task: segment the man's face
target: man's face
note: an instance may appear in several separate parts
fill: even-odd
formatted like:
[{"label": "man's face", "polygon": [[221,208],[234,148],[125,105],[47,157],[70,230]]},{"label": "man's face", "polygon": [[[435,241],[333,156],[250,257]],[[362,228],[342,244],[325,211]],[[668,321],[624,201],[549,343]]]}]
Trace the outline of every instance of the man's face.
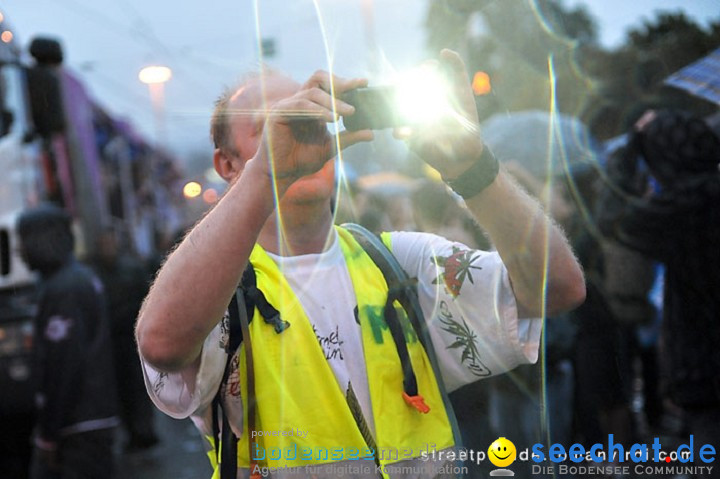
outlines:
[{"label": "man's face", "polygon": [[[261,79],[253,80],[234,95],[229,105],[232,114],[230,122],[230,139],[233,149],[233,156],[232,161],[236,163],[236,171],[242,171],[246,162],[254,156],[258,149],[263,137],[263,129],[267,116],[266,112],[276,103],[295,94],[301,86],[289,78],[278,74],[271,74]],[[319,197],[328,197],[333,193],[334,185],[334,161],[328,161],[322,169],[316,173],[302,178],[295,182],[285,194],[285,198],[293,198],[297,201],[311,201]]]}]

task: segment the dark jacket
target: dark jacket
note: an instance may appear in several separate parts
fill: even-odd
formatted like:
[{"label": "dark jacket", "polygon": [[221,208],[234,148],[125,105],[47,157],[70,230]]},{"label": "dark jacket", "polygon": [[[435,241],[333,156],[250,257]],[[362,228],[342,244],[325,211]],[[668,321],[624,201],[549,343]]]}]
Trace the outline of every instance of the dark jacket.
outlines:
[{"label": "dark jacket", "polygon": [[720,185],[720,175],[714,173],[695,178],[668,188],[647,198],[636,197],[629,201],[617,192],[608,191],[600,209],[599,222],[603,231],[630,247],[644,253],[666,265],[663,320],[663,360],[669,374],[670,393],[676,403],[686,408],[720,407],[720,289]]},{"label": "dark jacket", "polygon": [[38,313],[35,324],[34,360],[37,373],[38,427],[40,436],[46,440],[54,441],[69,434],[112,427],[116,424],[115,381],[112,363],[110,338],[104,297],[101,283],[89,269],[75,260],[71,259],[59,269],[44,277],[41,287]]}]

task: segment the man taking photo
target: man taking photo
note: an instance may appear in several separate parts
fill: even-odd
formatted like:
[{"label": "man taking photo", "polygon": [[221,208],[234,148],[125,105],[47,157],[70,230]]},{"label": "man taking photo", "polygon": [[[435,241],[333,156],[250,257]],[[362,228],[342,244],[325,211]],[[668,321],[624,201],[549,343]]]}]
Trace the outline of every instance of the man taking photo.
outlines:
[{"label": "man taking photo", "polygon": [[[498,252],[477,251],[430,234],[397,232],[382,237],[409,277],[418,279],[418,295],[440,371],[436,375],[418,336],[403,325],[399,345],[384,309],[389,291],[382,273],[346,229],[333,226],[332,200],[335,194],[335,155],[339,149],[373,138],[370,130],[330,134],[325,123],[353,114],[356,108],[338,99],[343,93],[366,86],[367,80],[339,78],[319,70],[301,85],[274,71],[254,76],[218,101],[212,125],[215,170],[231,185],[216,206],[192,229],[162,267],[140,313],[136,332],[150,396],[161,409],[174,417],[192,417],[206,437],[213,436],[213,399],[218,392],[227,423],[237,437],[237,472],[241,477],[258,472],[258,466],[274,467],[274,477],[299,473],[319,477],[336,477],[340,467],[351,467],[354,451],[374,461],[389,477],[447,477],[447,456],[421,457],[424,450],[446,451],[457,444],[442,396],[443,383],[448,390],[537,359],[542,318],[582,303],[585,293],[583,275],[563,235],[536,204],[504,174],[479,137],[477,113],[465,66],[457,53],[444,49],[438,63],[446,73],[455,101],[453,116],[437,124],[419,125],[403,136],[411,149],[438,171],[460,196],[494,243]],[[279,312],[279,318],[266,318],[256,309],[237,353],[228,347],[228,305],[249,262],[263,300]],[[358,477],[378,477],[377,470],[347,470]],[[246,348],[250,346],[253,368],[247,368]],[[387,458],[379,451],[406,451]],[[411,375],[414,388],[409,394],[406,381]]]}]

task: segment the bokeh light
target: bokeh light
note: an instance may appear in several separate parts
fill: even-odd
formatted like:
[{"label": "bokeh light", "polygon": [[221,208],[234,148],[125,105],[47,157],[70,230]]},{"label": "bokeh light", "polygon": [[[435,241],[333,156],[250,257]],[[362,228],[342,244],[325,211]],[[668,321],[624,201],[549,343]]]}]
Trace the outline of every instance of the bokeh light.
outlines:
[{"label": "bokeh light", "polygon": [[183,189],[183,193],[186,198],[194,198],[198,196],[202,193],[202,186],[198,182],[193,181],[186,183]]},{"label": "bokeh light", "polygon": [[202,197],[204,201],[208,204],[214,204],[218,199],[218,195],[217,191],[213,188],[208,188],[203,192]]},{"label": "bokeh light", "polygon": [[474,74],[472,82],[472,88],[475,95],[480,96],[485,95],[490,93],[492,89],[491,84],[490,77],[485,71],[479,71]]}]

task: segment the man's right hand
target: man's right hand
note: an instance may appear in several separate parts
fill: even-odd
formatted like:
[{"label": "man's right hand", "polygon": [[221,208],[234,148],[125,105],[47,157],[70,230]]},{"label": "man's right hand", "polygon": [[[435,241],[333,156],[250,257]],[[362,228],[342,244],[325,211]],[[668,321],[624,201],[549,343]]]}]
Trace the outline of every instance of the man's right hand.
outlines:
[{"label": "man's right hand", "polygon": [[277,102],[270,111],[264,127],[262,142],[255,157],[269,176],[275,180],[280,193],[284,192],[294,181],[301,177],[317,172],[341,149],[358,142],[372,140],[373,136],[370,130],[351,132],[343,131],[336,137],[328,132],[327,123],[335,121],[337,116],[354,114],[354,107],[332,96],[331,91],[337,96],[347,91],[367,85],[367,79],[345,79],[332,75],[324,71],[316,71],[295,95]]}]

